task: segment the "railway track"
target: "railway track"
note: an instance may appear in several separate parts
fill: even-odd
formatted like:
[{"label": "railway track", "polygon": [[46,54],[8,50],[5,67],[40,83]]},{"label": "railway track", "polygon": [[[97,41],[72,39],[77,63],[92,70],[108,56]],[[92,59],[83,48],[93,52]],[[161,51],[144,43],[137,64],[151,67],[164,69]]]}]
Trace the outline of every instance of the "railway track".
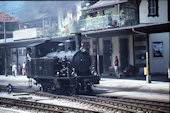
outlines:
[{"label": "railway track", "polygon": [[[85,106],[90,106],[94,108],[95,109],[84,109],[72,107],[61,106],[57,105],[53,105],[45,103],[38,102],[38,100],[33,102],[34,101],[27,101],[18,99],[4,98],[0,97],[0,103],[5,105],[8,106],[17,106],[17,107],[21,106],[21,108],[26,108],[27,106],[30,111],[31,109],[35,110],[49,112],[64,112],[87,113],[110,113],[114,112],[121,113],[119,112],[130,113],[135,113],[135,111],[119,107],[111,106],[95,102],[91,102],[86,100],[80,99],[74,98],[76,97],[60,96],[46,93],[38,92],[40,93],[34,92],[28,92],[16,90],[13,92],[15,92],[14,96],[21,95],[34,95],[44,97],[48,97],[52,99],[57,99],[55,100],[62,99],[69,100],[71,102],[76,102],[84,105]],[[19,94],[16,94],[17,93]]]},{"label": "railway track", "polygon": [[113,106],[102,103],[99,103],[94,101],[90,101],[87,99],[82,99],[82,98],[80,99],[74,96],[66,96],[56,95],[58,96],[51,94],[41,93],[31,93],[36,95],[38,94],[38,96],[45,96],[53,98],[57,98],[70,100],[76,102],[78,102],[82,104],[93,106],[101,109],[102,108],[104,112],[104,108],[106,112],[107,111],[113,113],[111,112],[116,112],[120,113],[118,112],[130,113],[134,113],[137,111],[129,109],[120,107],[118,106]]},{"label": "railway track", "polygon": [[[143,112],[152,112],[165,113],[169,113],[170,109],[170,103],[159,102],[153,101],[141,100],[125,98],[113,98],[109,97],[95,96],[88,96],[80,95],[78,96],[74,96],[75,98],[64,96],[58,96],[57,98],[70,99],[68,100],[77,101],[82,103],[86,103],[91,104],[95,106],[97,106],[108,109],[112,109],[112,110],[114,109],[109,107],[111,106],[125,109],[129,109],[132,110],[136,112],[142,111]],[[51,97],[56,98],[54,94],[47,94],[41,93],[37,94],[40,96],[47,96]],[[108,107],[103,107],[105,106],[110,106]],[[37,95],[36,93],[35,95]],[[94,103],[91,103],[92,102]],[[101,105],[102,104],[104,105]]]},{"label": "railway track", "polygon": [[4,106],[10,107],[14,107],[14,106],[18,108],[23,110],[26,109],[30,111],[31,112],[36,111],[48,113],[64,113],[73,112],[88,113],[100,113],[100,112],[92,110],[83,109],[77,108],[68,107],[64,106],[55,105],[43,103],[34,102],[30,101],[27,101],[15,99],[0,97],[0,104]]},{"label": "railway track", "polygon": [[[58,95],[51,94],[39,92],[26,92],[29,93],[29,94],[43,97],[47,97],[55,99],[65,99],[69,100],[73,102],[78,102],[82,104],[87,105],[93,106],[97,108],[103,109],[103,111],[93,111],[94,112],[127,112],[125,113],[132,112],[145,112],[162,113],[169,113],[170,110],[169,103],[158,102],[154,102],[141,100],[134,99],[122,98],[112,98],[97,96],[90,96],[80,95],[71,97]],[[18,93],[25,92],[25,91],[18,90],[14,90],[14,92]],[[70,110],[73,112],[83,112],[85,111],[78,110]],[[92,112],[92,111],[88,110],[90,111],[86,111],[87,113]],[[69,108],[63,108],[66,109],[71,109]],[[63,109],[58,109],[61,110]]]},{"label": "railway track", "polygon": [[80,96],[76,96],[76,98],[83,99],[90,101],[98,102],[99,103],[103,103],[105,104],[117,106],[125,108],[132,109],[137,111],[148,112],[153,112],[166,113],[170,113],[170,103],[158,102],[154,101],[140,100],[135,99],[123,98],[114,98],[110,97],[96,96],[82,96],[78,95]]}]

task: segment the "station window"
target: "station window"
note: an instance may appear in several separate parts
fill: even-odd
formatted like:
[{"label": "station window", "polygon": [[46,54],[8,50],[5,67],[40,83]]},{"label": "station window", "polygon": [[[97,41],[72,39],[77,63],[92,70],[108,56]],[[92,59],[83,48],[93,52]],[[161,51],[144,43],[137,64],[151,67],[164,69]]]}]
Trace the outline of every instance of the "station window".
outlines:
[{"label": "station window", "polygon": [[158,13],[158,0],[148,0],[148,17],[151,16],[155,17],[153,16],[159,16]]}]

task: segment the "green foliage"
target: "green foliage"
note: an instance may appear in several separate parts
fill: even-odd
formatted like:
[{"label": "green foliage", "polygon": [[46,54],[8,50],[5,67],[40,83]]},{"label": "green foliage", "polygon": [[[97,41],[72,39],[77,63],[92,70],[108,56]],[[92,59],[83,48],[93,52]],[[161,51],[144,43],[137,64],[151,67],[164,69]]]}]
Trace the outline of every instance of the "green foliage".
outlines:
[{"label": "green foliage", "polygon": [[80,18],[83,19],[84,19],[88,16],[87,15],[86,11],[82,11],[82,14]]},{"label": "green foliage", "polygon": [[104,9],[104,14],[107,15],[111,15],[111,10],[109,9],[105,10]]}]

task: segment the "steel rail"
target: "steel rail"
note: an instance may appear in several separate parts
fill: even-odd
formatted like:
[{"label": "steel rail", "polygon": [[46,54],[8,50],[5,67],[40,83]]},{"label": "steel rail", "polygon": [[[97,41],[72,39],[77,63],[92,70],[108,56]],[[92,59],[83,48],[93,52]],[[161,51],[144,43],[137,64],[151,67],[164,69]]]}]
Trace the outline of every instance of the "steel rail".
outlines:
[{"label": "steel rail", "polygon": [[141,110],[145,112],[149,111],[152,112],[160,112],[169,113],[170,109],[170,104],[166,103],[160,102],[162,104],[159,104],[159,102],[155,102],[155,103],[151,101],[145,101],[143,100],[139,101],[141,100],[127,99],[126,97],[125,101],[123,98],[119,99],[117,97],[117,99],[105,97],[101,96],[103,97],[97,96],[99,97],[89,96],[84,96],[80,95],[82,96],[78,95],[80,96],[75,96],[80,99],[84,99],[86,100],[98,102],[107,104],[112,105],[128,108],[130,108],[134,110]]},{"label": "steel rail", "polygon": [[[21,101],[19,103],[19,101],[15,99],[3,98],[0,97],[0,104],[3,105],[8,106],[6,107],[11,107],[15,106],[20,109],[25,110],[26,109],[27,110],[34,111],[32,110],[36,111],[51,112],[57,113],[62,112],[64,111],[55,110],[53,108],[53,110],[48,108],[42,107],[40,107],[40,103],[38,106],[38,104],[34,104],[30,105],[30,103]],[[66,113],[65,111],[64,113]]]},{"label": "steel rail", "polygon": [[[81,103],[82,103],[86,104],[85,103],[100,107],[111,110],[112,110],[114,109],[113,108],[118,110],[118,109],[122,109],[126,111],[128,109],[133,111],[128,111],[131,112],[136,112],[140,111],[147,112],[155,112],[168,113],[168,110],[167,109],[169,109],[168,106],[158,105],[160,104],[149,104],[150,105],[151,105],[151,107],[145,106],[148,105],[147,103],[143,103],[145,102],[139,104],[139,103],[134,102],[130,102],[126,101],[127,102],[122,102],[117,99],[117,100],[96,97],[88,96],[73,96],[76,98],[65,96],[57,95],[42,93],[33,92],[31,93],[37,95],[41,96],[45,97],[44,96],[53,98],[68,99],[73,101],[77,101]],[[161,107],[166,107],[166,109],[161,109],[163,108]],[[110,107],[114,107],[112,108]]]},{"label": "steel rail", "polygon": [[[132,112],[142,111],[145,112],[161,112],[168,113],[170,109],[169,104],[161,102],[159,103],[158,101],[156,104],[156,102],[140,100],[124,98],[110,98],[102,96],[96,96],[98,97],[90,96],[76,96],[72,97],[57,95],[46,93],[30,91],[29,90],[29,95],[30,94],[38,96],[54,98],[67,99],[72,101],[76,101],[85,104],[89,104],[98,107],[113,111],[113,110],[115,111]],[[14,91],[19,93],[20,92],[28,92],[28,91],[26,91],[15,89]]]},{"label": "steel rail", "polygon": [[135,111],[130,109],[124,108],[118,106],[114,107],[116,106],[112,106],[96,102],[94,102],[82,99],[79,99],[72,96],[67,96],[57,95],[45,93],[31,92],[30,91],[31,94],[44,97],[47,97],[61,99],[65,99],[70,100],[75,102],[79,102],[84,104],[88,104],[92,106],[105,109],[110,111],[119,112],[133,113],[137,112]]},{"label": "steel rail", "polygon": [[17,100],[19,99],[4,98],[0,97],[0,104],[3,105],[12,106],[16,106],[20,108],[24,108],[23,109],[25,108],[31,110],[36,110],[46,112],[59,113],[63,112],[62,113],[72,112],[87,113],[100,113],[102,112],[91,110],[82,109],[69,107],[64,106],[56,105],[49,104],[36,102],[29,101]]},{"label": "steel rail", "polygon": [[[83,104],[87,104],[91,106],[93,106],[97,108],[101,108],[106,111],[115,112],[122,112],[131,113],[135,113],[136,111],[130,109],[124,108],[118,106],[114,107],[116,106],[112,106],[100,103],[94,102],[89,101],[81,99],[78,99],[74,97],[67,96],[57,95],[46,93],[39,92],[27,91],[19,90],[15,89],[14,92],[19,93],[24,93],[22,92],[26,93],[24,92],[34,95],[44,97],[49,97],[55,99],[65,99],[70,100],[75,102],[79,102]],[[95,112],[97,111],[92,111]],[[14,95],[16,95],[15,93]]]},{"label": "steel rail", "polygon": [[130,99],[124,98],[126,99],[121,98],[123,99],[113,99],[116,101],[125,102],[139,105],[144,105],[145,106],[154,108],[162,110],[170,111],[170,103],[157,102],[153,101],[140,100],[136,99]]}]

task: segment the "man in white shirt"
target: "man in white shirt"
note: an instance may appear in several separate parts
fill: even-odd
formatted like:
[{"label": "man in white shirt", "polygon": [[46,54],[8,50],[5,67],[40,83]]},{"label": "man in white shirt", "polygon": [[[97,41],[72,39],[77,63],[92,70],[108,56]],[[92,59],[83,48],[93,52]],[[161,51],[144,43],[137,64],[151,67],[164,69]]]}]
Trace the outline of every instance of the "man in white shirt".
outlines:
[{"label": "man in white shirt", "polygon": [[27,54],[27,58],[30,62],[31,59],[30,54]]},{"label": "man in white shirt", "polygon": [[15,77],[17,74],[17,67],[15,62],[12,66],[12,73]]},{"label": "man in white shirt", "polygon": [[22,75],[25,75],[26,73],[25,61],[22,65]]}]

